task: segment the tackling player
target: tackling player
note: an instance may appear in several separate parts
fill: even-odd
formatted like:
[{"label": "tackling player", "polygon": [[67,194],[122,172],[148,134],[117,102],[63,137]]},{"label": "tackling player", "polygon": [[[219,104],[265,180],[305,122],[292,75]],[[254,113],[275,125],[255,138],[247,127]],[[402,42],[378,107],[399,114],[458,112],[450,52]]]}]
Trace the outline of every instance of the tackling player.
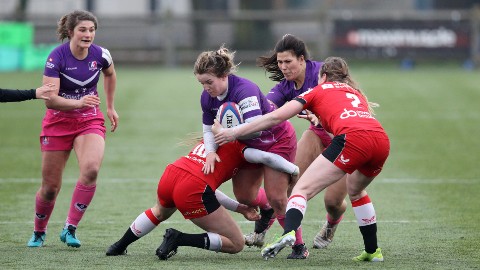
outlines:
[{"label": "tackling player", "polygon": [[383,261],[383,255],[377,243],[377,237],[376,214],[372,203],[365,189],[381,171],[384,164],[389,154],[390,144],[388,137],[380,123],[373,117],[373,110],[366,97],[351,78],[347,64],[341,57],[330,57],[325,60],[320,71],[321,78],[318,86],[304,93],[278,109],[257,119],[253,122],[229,129],[223,129],[217,122],[214,128],[216,143],[222,144],[243,135],[262,130],[292,117],[306,109],[314,113],[321,122],[326,131],[334,135],[332,142],[312,163],[302,175],[293,189],[287,205],[286,219],[284,234],[262,250],[262,254],[264,258],[274,257],[283,247],[293,245],[295,241],[295,232],[300,226],[306,210],[308,201],[320,192],[346,175],[347,190],[364,242],[365,250],[360,255],[352,259],[356,261]]},{"label": "tackling player", "polygon": [[226,210],[227,209],[241,213],[249,220],[256,220],[258,216],[254,209],[233,201],[216,190],[219,186],[233,177],[240,167],[249,162],[263,164],[290,175],[298,175],[298,167],[278,155],[247,147],[237,141],[220,146],[216,152],[222,162],[217,163],[216,169],[211,174],[204,174],[202,170],[206,162],[207,151],[203,142],[196,145],[189,154],[178,159],[173,163],[168,165],[158,183],[157,194],[158,200],[156,205],[142,213],[136,218],[127,230],[122,238],[110,246],[106,252],[106,256],[126,255],[126,248],[132,243],[150,232],[167,219],[178,209],[185,218],[190,220],[196,225],[206,231],[206,233],[194,234],[183,233],[172,228],[167,229],[162,243],[156,252],[159,259],[165,260],[176,254],[178,246],[188,246],[226,253],[238,253],[243,249],[244,243],[242,232],[236,223]]}]

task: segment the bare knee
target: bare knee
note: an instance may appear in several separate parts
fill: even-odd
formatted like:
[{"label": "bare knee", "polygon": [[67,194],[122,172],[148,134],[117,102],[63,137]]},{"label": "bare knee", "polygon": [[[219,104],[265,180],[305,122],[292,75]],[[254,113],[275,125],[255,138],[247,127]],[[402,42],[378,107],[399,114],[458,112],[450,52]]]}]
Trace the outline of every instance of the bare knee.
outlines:
[{"label": "bare knee", "polygon": [[55,200],[61,188],[61,186],[56,184],[42,184],[41,189],[40,187],[39,193],[41,198],[47,201],[51,201]]},{"label": "bare knee", "polygon": [[243,235],[240,235],[230,239],[232,245],[229,249],[225,251],[226,253],[235,254],[240,252],[243,250],[245,243],[245,241]]},{"label": "bare knee", "polygon": [[93,164],[90,164],[83,169],[81,173],[81,179],[83,184],[94,184],[96,181],[99,172],[100,166],[97,164],[91,163]]}]

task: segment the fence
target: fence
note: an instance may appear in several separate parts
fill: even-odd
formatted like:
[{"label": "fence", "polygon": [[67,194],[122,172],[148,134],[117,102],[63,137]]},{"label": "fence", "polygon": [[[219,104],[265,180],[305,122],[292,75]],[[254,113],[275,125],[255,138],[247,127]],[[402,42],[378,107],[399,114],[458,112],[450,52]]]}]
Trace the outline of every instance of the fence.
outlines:
[{"label": "fence", "polygon": [[[480,11],[478,7],[471,10],[453,11],[406,11],[401,13],[394,11],[330,11],[326,10],[252,11],[223,12],[219,11],[203,12],[180,16],[174,16],[168,13],[146,17],[101,17],[95,42],[109,49],[116,62],[160,64],[170,66],[191,65],[200,51],[216,49],[222,44],[237,51],[236,62],[253,63],[258,56],[265,54],[274,47],[276,40],[286,33],[291,33],[303,39],[308,45],[311,53],[316,60],[331,55],[340,55],[345,57],[363,59],[402,59],[407,58],[420,59],[449,59],[461,61],[470,60],[480,65]],[[39,44],[51,44],[56,42],[56,18],[46,17],[30,17],[29,21],[35,28],[34,43]]]}]

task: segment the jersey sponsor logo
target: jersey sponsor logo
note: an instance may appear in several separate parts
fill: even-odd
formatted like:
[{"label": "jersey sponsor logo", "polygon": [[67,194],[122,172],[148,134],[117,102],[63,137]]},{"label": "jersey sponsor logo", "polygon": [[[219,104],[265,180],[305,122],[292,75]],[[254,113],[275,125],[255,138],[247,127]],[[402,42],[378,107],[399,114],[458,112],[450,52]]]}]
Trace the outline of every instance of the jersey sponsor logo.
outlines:
[{"label": "jersey sponsor logo", "polygon": [[97,69],[97,61],[92,61],[88,63],[88,66],[90,71],[93,71]]},{"label": "jersey sponsor logo", "polygon": [[50,62],[46,62],[46,63],[45,67],[51,69],[52,69],[56,66],[54,64]]},{"label": "jersey sponsor logo", "polygon": [[76,67],[67,67],[66,70],[75,70],[78,68]]},{"label": "jersey sponsor logo", "polygon": [[351,117],[370,118],[374,118],[370,113],[366,111],[354,110],[347,110],[345,107],[343,112],[340,115],[340,119],[346,119]]},{"label": "jersey sponsor logo", "polygon": [[85,212],[86,208],[87,210],[88,205],[80,203],[76,202],[78,203],[75,203],[75,207],[78,211],[83,212]]},{"label": "jersey sponsor logo", "polygon": [[350,160],[351,159],[347,159],[342,155],[344,154],[342,154],[339,159],[339,161],[343,164],[345,164],[349,162]]},{"label": "jersey sponsor logo", "polygon": [[323,84],[321,85],[322,89],[330,89],[334,88],[334,85],[332,84]]},{"label": "jersey sponsor logo", "polygon": [[242,100],[238,103],[243,114],[255,110],[260,110],[260,104],[256,96],[251,96],[253,97],[249,97]]}]

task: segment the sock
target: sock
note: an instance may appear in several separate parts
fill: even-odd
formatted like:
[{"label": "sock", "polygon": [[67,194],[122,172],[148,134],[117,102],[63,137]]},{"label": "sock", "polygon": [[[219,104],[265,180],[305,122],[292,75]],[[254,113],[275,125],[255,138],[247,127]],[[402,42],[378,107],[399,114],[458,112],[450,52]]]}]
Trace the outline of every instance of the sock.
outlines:
[{"label": "sock", "polygon": [[122,238],[118,241],[116,243],[119,248],[124,249],[130,244],[134,242],[150,232],[157,227],[161,222],[156,218],[151,209],[147,209],[146,211],[142,213],[135,219],[127,230]]},{"label": "sock", "polygon": [[266,210],[271,209],[270,203],[269,205],[268,201],[264,188],[260,187],[259,191],[258,191],[256,199],[253,201],[251,206],[253,206],[253,207],[257,206],[261,209],[262,209]]},{"label": "sock", "polygon": [[300,226],[295,232],[296,241],[295,241],[294,245],[297,245],[304,244],[302,230],[301,224]]},{"label": "sock", "polygon": [[333,219],[327,212],[326,218],[329,224],[331,225],[335,225],[340,223],[344,216],[343,214],[337,219]]},{"label": "sock", "polygon": [[[300,226],[304,216],[306,210],[307,204],[307,200],[303,196],[297,195],[292,195],[289,199],[287,205],[286,214],[285,219],[284,234],[288,233],[293,230],[297,231]],[[280,224],[280,219],[279,222]]]},{"label": "sock", "polygon": [[78,182],[77,183],[73,193],[69,211],[66,221],[65,228],[67,228],[69,224],[77,227],[93,197],[96,189],[96,185],[86,186]]},{"label": "sock", "polygon": [[260,211],[261,219],[257,222],[255,222],[255,227],[254,232],[257,233],[261,233],[269,229],[276,219],[275,216],[273,208],[271,208],[267,210],[263,209],[260,209]]},{"label": "sock", "polygon": [[[209,242],[208,240],[209,245],[208,249],[213,251],[218,252],[221,250],[222,246],[222,241],[220,235],[216,233],[208,232],[207,231],[208,238]],[[205,249],[207,249],[206,247]]]},{"label": "sock", "polygon": [[155,216],[152,211],[151,209],[147,209],[147,210],[139,215],[133,222],[130,226],[131,231],[139,238],[140,238],[149,233],[154,229],[155,229],[160,222]]},{"label": "sock", "polygon": [[177,239],[177,245],[180,246],[187,246],[210,250],[211,243],[210,240],[209,234],[213,234],[214,233],[210,233],[190,234],[181,232]]},{"label": "sock", "polygon": [[377,238],[376,231],[377,233],[376,218],[376,214],[372,203],[368,195],[365,196],[357,200],[351,202],[353,209],[355,215],[364,241],[365,249],[366,253],[374,253],[378,247],[377,242]]},{"label": "sock", "polygon": [[41,232],[46,232],[47,228],[47,225],[55,204],[55,200],[51,201],[46,201],[40,198],[39,194],[37,192],[35,200],[35,208],[34,227],[34,231]]}]

